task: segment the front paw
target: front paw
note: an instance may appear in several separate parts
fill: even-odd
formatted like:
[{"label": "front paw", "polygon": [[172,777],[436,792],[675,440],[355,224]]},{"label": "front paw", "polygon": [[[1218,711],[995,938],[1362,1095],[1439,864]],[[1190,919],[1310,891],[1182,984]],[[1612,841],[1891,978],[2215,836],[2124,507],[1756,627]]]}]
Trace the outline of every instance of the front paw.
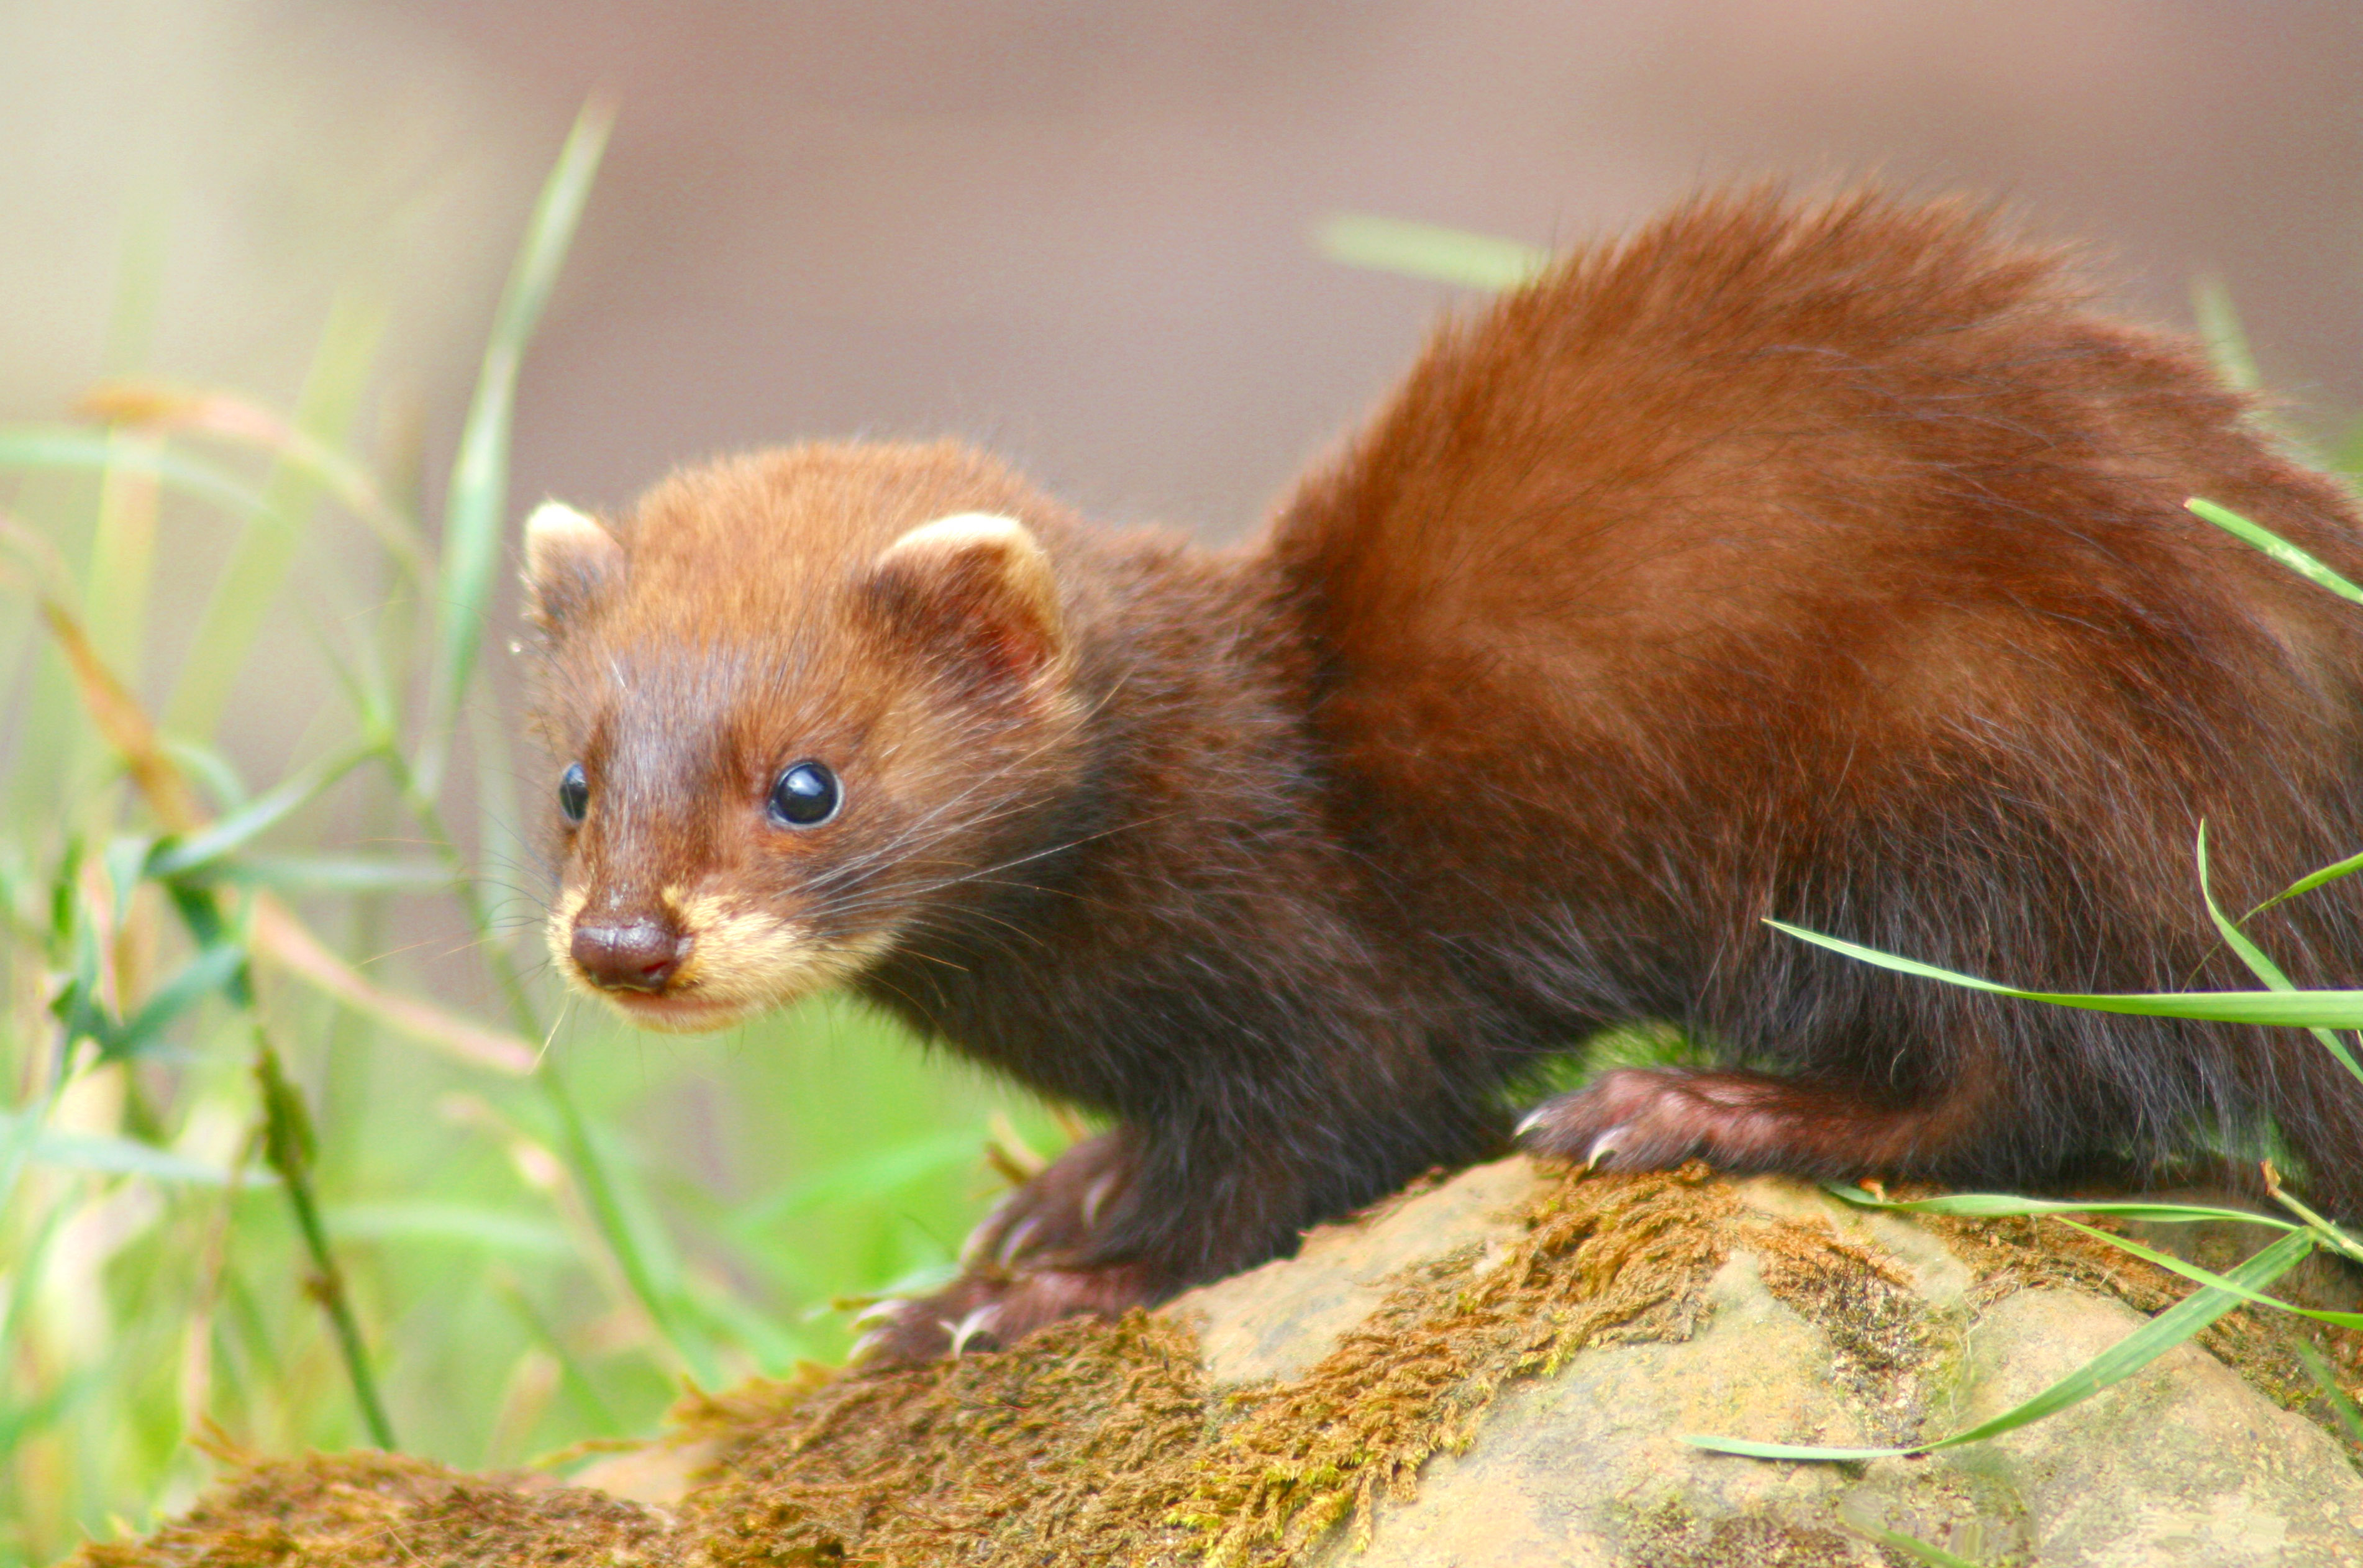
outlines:
[{"label": "front paw", "polygon": [[961,1276],[926,1297],[882,1303],[864,1317],[873,1326],[854,1349],[856,1359],[876,1363],[911,1363],[974,1349],[1007,1346],[1050,1321],[1089,1312],[1111,1317],[1162,1297],[1165,1275],[1141,1262],[1108,1262],[1097,1253],[1110,1221],[1133,1202],[1137,1157],[1131,1138],[1120,1129],[1082,1140],[1005,1195],[963,1245]]},{"label": "front paw", "polygon": [[1133,1262],[1084,1267],[1011,1269],[993,1264],[971,1270],[935,1295],[919,1298],[882,1302],[862,1316],[872,1326],[856,1344],[849,1358],[854,1363],[872,1366],[911,1364],[973,1351],[1005,1348],[1051,1322],[1083,1313],[1113,1318],[1134,1307],[1152,1305],[1166,1294],[1157,1274],[1144,1263]]},{"label": "front paw", "polygon": [[1028,1180],[1007,1193],[963,1243],[960,1262],[971,1274],[1019,1268],[1031,1262],[1076,1259],[1086,1251],[1103,1222],[1131,1196],[1136,1161],[1132,1144],[1121,1129],[1080,1140]]},{"label": "front paw", "polygon": [[1546,1100],[1518,1125],[1517,1139],[1529,1152],[1570,1159],[1587,1170],[1639,1171],[1670,1169],[1695,1156],[1724,1163],[1745,1148],[1752,1122],[1761,1117],[1762,1086],[1743,1078],[1666,1069],[1618,1069],[1605,1073],[1583,1088]]}]

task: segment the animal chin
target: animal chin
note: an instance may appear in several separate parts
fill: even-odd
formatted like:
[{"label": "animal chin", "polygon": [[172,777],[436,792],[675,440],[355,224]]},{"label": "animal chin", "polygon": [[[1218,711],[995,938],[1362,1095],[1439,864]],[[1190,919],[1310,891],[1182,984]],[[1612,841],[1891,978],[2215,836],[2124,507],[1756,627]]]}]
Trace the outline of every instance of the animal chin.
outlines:
[{"label": "animal chin", "polygon": [[733,1026],[762,1009],[762,1003],[709,998],[692,993],[653,994],[601,990],[593,993],[636,1026],[662,1032],[689,1034],[716,1031]]}]

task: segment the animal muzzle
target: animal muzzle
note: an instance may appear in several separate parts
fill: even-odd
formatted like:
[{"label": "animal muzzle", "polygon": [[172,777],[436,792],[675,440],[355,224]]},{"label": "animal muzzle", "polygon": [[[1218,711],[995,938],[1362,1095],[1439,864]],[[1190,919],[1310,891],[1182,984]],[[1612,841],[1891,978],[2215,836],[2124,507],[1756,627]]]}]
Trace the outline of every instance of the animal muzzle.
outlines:
[{"label": "animal muzzle", "polygon": [[640,917],[625,920],[576,921],[569,946],[569,955],[586,980],[602,990],[660,994],[688,959],[693,944],[690,936],[669,919]]}]

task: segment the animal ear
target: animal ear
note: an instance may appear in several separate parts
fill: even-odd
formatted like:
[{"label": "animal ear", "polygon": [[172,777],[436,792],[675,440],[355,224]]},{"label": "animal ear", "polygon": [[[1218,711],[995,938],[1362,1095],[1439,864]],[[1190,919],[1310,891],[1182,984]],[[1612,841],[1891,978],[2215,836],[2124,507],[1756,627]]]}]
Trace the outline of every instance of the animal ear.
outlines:
[{"label": "animal ear", "polygon": [[938,518],[905,532],[878,557],[866,584],[869,601],[889,627],[949,656],[956,673],[988,684],[1024,684],[1063,670],[1071,654],[1051,562],[1031,531],[1012,517],[967,512]]},{"label": "animal ear", "polygon": [[556,632],[576,620],[625,577],[626,560],[622,545],[605,527],[588,515],[559,501],[545,501],[530,514],[524,528],[525,572],[528,616],[545,630]]}]

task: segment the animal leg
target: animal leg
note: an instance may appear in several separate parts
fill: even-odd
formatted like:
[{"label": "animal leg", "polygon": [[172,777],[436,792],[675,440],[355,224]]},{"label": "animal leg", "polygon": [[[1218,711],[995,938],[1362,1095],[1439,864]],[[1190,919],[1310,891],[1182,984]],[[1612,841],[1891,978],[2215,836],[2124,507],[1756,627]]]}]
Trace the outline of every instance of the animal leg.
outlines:
[{"label": "animal leg", "polygon": [[884,1362],[915,1362],[971,1349],[1006,1346],[1053,1320],[1084,1312],[1114,1317],[1135,1306],[1150,1305],[1170,1294],[1174,1284],[1162,1271],[1139,1259],[1111,1261],[1095,1258],[1092,1247],[1106,1216],[1129,1198],[1137,1165],[1133,1142],[1120,1129],[1080,1142],[1002,1200],[963,1245],[963,1273],[949,1286],[925,1297],[882,1303],[873,1311],[875,1326],[856,1347],[855,1359]]},{"label": "animal leg", "polygon": [[1833,1179],[1876,1173],[1934,1173],[1986,1124],[1991,1096],[1959,1087],[1920,1104],[1885,1105],[1827,1084],[1746,1072],[1619,1068],[1580,1089],[1545,1101],[1520,1125],[1520,1142],[1532,1152],[1563,1157],[1600,1169],[1630,1171],[1670,1168],[1694,1157],[1733,1172],[1778,1172]]}]

